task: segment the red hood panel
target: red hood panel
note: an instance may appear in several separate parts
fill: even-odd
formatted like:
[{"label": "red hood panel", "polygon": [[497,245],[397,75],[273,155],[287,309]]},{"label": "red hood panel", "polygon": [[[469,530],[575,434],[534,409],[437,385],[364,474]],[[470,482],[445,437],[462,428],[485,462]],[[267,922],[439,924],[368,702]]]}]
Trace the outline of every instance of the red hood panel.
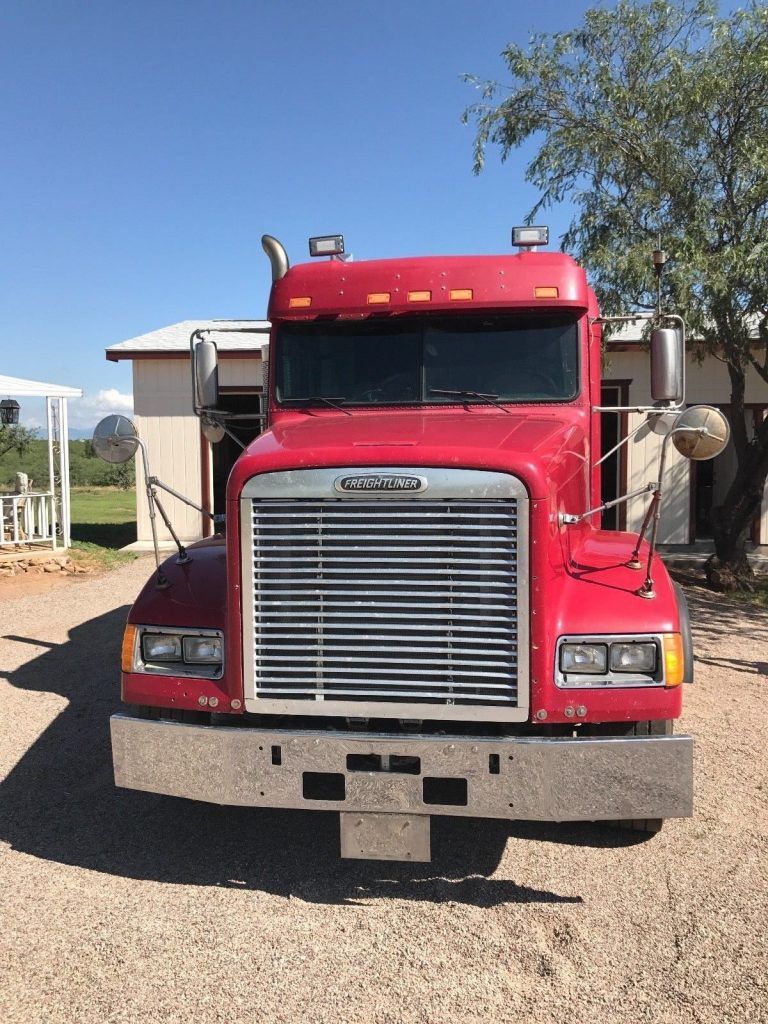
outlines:
[{"label": "red hood panel", "polygon": [[588,410],[571,406],[551,411],[534,410],[510,414],[483,407],[464,413],[378,410],[375,414],[354,412],[349,417],[340,412],[321,410],[284,416],[251,444],[234,468],[230,483],[230,497],[236,497],[246,479],[257,473],[289,469],[332,466],[385,465],[443,466],[486,469],[513,473],[526,483],[532,498],[544,499],[570,482],[585,500],[588,471],[587,444]]}]

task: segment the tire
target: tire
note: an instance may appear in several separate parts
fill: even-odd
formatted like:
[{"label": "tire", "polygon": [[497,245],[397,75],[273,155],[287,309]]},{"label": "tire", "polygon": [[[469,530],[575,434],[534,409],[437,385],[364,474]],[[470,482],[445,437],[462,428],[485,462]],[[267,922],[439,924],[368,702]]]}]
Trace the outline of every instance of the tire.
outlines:
[{"label": "tire", "polygon": [[[653,721],[643,721],[635,723],[624,731],[621,735],[636,736],[673,735],[673,720],[655,720]],[[658,833],[662,829],[665,819],[659,818],[651,819],[622,819],[610,823],[615,827],[625,830],[645,833],[650,835]]]}]

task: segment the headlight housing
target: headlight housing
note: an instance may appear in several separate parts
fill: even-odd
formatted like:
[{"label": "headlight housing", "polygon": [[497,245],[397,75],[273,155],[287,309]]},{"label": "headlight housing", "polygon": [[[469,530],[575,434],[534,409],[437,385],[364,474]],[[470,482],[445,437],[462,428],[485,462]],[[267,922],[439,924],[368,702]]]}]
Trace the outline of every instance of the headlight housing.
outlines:
[{"label": "headlight housing", "polygon": [[183,636],[182,643],[183,659],[186,664],[208,664],[221,665],[223,660],[222,639],[218,636]]},{"label": "headlight housing", "polygon": [[658,658],[658,648],[656,643],[652,641],[615,642],[610,648],[610,667],[612,672],[642,673],[652,675],[655,671]]},{"label": "headlight housing", "polygon": [[182,660],[182,636],[147,632],[142,635],[141,642],[141,652],[143,660],[150,663],[157,662],[177,662]]},{"label": "headlight housing", "polygon": [[556,686],[564,689],[591,687],[616,688],[658,686],[677,686],[682,680],[682,642],[680,634],[658,634],[654,635],[613,635],[565,636],[558,639],[555,672]]},{"label": "headlight housing", "polygon": [[560,655],[560,667],[564,674],[574,673],[581,674],[605,674],[608,666],[608,645],[600,643],[565,643],[561,646]]},{"label": "headlight housing", "polygon": [[223,675],[223,634],[221,630],[176,627],[136,626],[130,624],[126,630],[123,654],[123,670],[138,673],[184,676],[218,679]]}]

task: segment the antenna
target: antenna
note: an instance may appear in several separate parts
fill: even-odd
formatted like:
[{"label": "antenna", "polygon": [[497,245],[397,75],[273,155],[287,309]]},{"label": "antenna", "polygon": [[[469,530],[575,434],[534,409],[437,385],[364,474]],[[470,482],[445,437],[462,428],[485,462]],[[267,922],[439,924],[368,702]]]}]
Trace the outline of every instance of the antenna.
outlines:
[{"label": "antenna", "polygon": [[657,293],[656,302],[656,313],[657,317],[661,317],[661,280],[665,264],[667,261],[667,255],[661,247],[661,235],[659,231],[657,238],[657,248],[653,251],[652,256],[654,273],[656,278],[656,289]]}]

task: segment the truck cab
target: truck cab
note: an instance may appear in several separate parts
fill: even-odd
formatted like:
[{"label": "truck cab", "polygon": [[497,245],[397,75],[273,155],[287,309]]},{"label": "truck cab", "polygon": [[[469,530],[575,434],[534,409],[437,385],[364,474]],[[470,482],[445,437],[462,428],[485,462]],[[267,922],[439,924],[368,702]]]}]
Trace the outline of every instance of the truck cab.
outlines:
[{"label": "truck cab", "polygon": [[[127,711],[111,719],[115,774],[119,786],[221,803],[340,811],[342,856],[428,860],[430,815],[453,814],[483,818],[626,821],[656,829],[663,818],[690,815],[692,803],[692,739],[673,733],[684,682],[692,677],[690,630],[683,600],[656,555],[634,535],[602,530],[590,511],[599,507],[601,317],[583,269],[565,254],[529,251],[503,256],[433,257],[351,262],[336,258],[289,268],[284,252],[267,239],[272,268],[268,425],[238,458],[227,484],[226,534],[202,542],[162,567],[166,586],[150,579],[131,611],[123,645],[122,695]],[[641,585],[645,565],[653,576],[652,601]]]}]

